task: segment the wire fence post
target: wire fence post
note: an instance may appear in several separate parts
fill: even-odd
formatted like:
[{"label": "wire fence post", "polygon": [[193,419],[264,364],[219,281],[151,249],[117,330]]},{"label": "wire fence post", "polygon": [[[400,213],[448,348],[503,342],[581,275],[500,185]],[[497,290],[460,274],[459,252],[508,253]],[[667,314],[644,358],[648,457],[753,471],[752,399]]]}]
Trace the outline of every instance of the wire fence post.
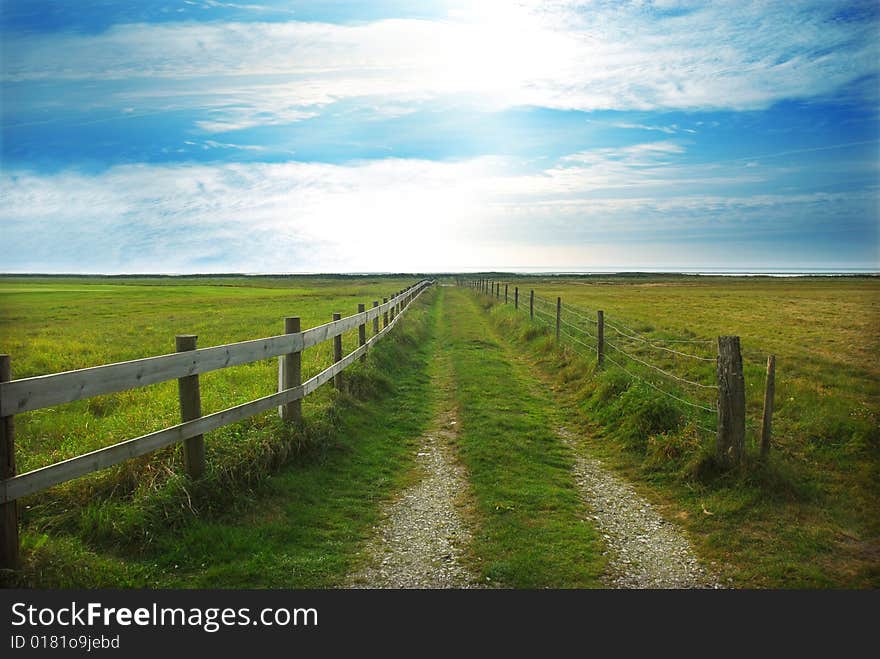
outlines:
[{"label": "wire fence post", "polygon": [[504,288],[504,301],[505,305],[508,304],[508,285],[509,284],[505,283]]},{"label": "wire fence post", "polygon": [[[18,570],[19,564],[18,501],[13,499],[0,505],[0,556],[0,569]],[[0,479],[7,479],[16,476],[14,416],[10,415],[0,418]],[[11,359],[9,355],[4,354],[0,356],[0,382],[7,382],[11,380]]]},{"label": "wire fence post", "polygon": [[717,376],[718,380],[718,421],[716,447],[716,455],[723,464],[738,464],[743,457],[745,442],[745,392],[742,360],[739,336],[718,336]]},{"label": "wire fence post", "polygon": [[[296,387],[301,384],[301,351],[279,356],[279,392]],[[301,399],[279,406],[279,415],[282,420],[299,423],[301,419]],[[287,317],[284,321],[284,328],[285,334],[299,333],[301,329],[301,317]]]},{"label": "wire fence post", "polygon": [[[185,422],[202,417],[201,407],[199,375],[195,374],[178,378],[178,386],[181,421]],[[190,478],[196,479],[202,476],[205,470],[205,452],[203,435],[198,435],[184,441],[183,448],[183,454],[185,469]],[[176,335],[176,351],[180,352],[196,350],[197,342],[197,335]]]},{"label": "wire fence post", "polygon": [[[334,344],[334,350],[333,361],[336,363],[342,360],[342,337],[340,333],[339,335],[335,336],[333,340]],[[341,371],[334,375],[334,387],[341,392],[343,384],[343,380]],[[333,321],[337,321],[341,319],[341,313],[333,313],[332,318]]]},{"label": "wire fence post", "polygon": [[772,426],[772,419],[774,404],[775,382],[775,364],[776,360],[775,355],[769,355],[767,365],[762,427],[760,453],[762,458],[766,458],[769,453],[771,440]]},{"label": "wire fence post", "polygon": [[597,310],[597,364],[600,369],[604,364],[604,310]]},{"label": "wire fence post", "polygon": [[561,297],[557,297],[556,312],[556,340],[558,344],[560,340],[561,314]]},{"label": "wire fence post", "polygon": [[529,310],[530,316],[530,320],[534,320],[534,291],[530,290]]},{"label": "wire fence post", "polygon": [[518,304],[519,300],[518,287],[515,287],[514,294],[514,302],[515,310],[518,310]]}]

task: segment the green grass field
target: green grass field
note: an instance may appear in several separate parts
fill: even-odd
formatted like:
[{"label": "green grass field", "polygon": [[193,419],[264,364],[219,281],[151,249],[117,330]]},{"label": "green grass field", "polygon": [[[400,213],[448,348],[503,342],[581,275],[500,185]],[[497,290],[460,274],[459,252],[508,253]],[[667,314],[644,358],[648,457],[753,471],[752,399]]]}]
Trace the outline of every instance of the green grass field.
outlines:
[{"label": "green grass field", "polygon": [[[281,334],[284,316],[301,315],[303,329],[330,321],[333,312],[356,313],[358,304],[388,297],[416,280],[409,278],[296,278],[144,279],[0,278],[0,350],[11,355],[14,379],[173,352],[175,334],[196,333],[201,347]],[[173,522],[187,515],[189,488],[179,476],[179,447],[172,447],[26,498],[21,520],[32,535],[25,534],[24,542],[43,542],[44,532],[70,533],[81,539],[112,545],[143,542],[156,521]],[[16,416],[16,459],[19,473],[180,422],[175,381],[85,400]],[[282,431],[273,413],[267,413],[212,433],[206,447],[209,472],[204,489],[216,492],[235,483],[245,487],[262,479],[267,468],[310,441],[307,436],[277,441]],[[277,360],[273,359],[201,375],[203,413],[209,413],[272,393],[277,388]],[[305,435],[327,433],[320,420],[331,406],[332,393],[325,388],[304,400],[304,414],[315,422]],[[305,351],[303,358],[303,377],[314,375],[332,362],[330,341]],[[204,511],[229,504],[208,494],[199,507]],[[343,336],[343,348],[346,353],[357,345],[356,330]]]},{"label": "green grass field", "polygon": [[[759,422],[765,356],[778,355],[774,443],[769,462],[759,462],[750,430],[748,460],[739,470],[721,471],[712,464],[712,434],[698,429],[689,410],[611,365],[599,372],[591,354],[557,347],[547,327],[465,290],[442,289],[427,293],[364,363],[346,372],[347,394],[324,387],[304,401],[304,426],[291,430],[270,413],[211,433],[206,441],[208,474],[196,483],[181,475],[179,450],[172,447],[22,500],[24,570],[13,583],[32,586],[329,587],[341,583],[378,516],[381,504],[412,479],[416,438],[429,427],[438,404],[438,358],[444,362],[443,388],[456,403],[461,424],[458,453],[472,481],[473,567],[481,578],[508,587],[590,587],[600,584],[602,543],[579,503],[570,473],[571,455],[551,430],[561,424],[583,429],[582,448],[616,468],[687,530],[702,557],[720,564],[724,579],[739,587],[877,587],[880,583],[880,439],[877,349],[880,345],[880,281],[869,278],[783,280],[742,278],[608,277],[604,278],[525,278],[510,281],[523,289],[587,312],[604,309],[607,320],[656,342],[740,334],[744,343],[749,421]],[[175,333],[198,333],[201,347],[279,334],[284,316],[301,315],[304,329],[328,321],[335,310],[347,315],[416,281],[412,278],[8,278],[0,279],[0,351],[11,354],[14,378],[24,377],[171,352]],[[178,422],[176,384],[172,382],[16,416],[19,473]],[[272,393],[277,385],[276,359],[202,375],[203,410],[207,413]],[[607,339],[685,378],[711,383],[714,367],[710,362],[690,362],[607,332]],[[708,402],[712,399],[628,362],[632,371],[691,401]],[[306,351],[303,362],[306,377],[330,364],[330,343]],[[694,354],[712,356],[711,344],[671,344]],[[356,332],[345,336],[345,353],[356,346]]]},{"label": "green grass field", "polygon": [[[801,279],[670,277],[554,278],[510,279],[511,304],[494,312],[495,319],[509,335],[519,339],[593,437],[589,447],[671,506],[672,513],[685,520],[705,555],[727,564],[728,575],[740,586],[864,587],[880,585],[880,380],[880,282],[875,278],[819,278]],[[527,313],[511,311],[513,286],[520,286],[527,302],[529,289],[555,304],[556,296],[579,311],[605,310],[606,320],[655,343],[711,358],[713,344],[667,343],[663,340],[711,339],[722,334],[739,335],[742,339],[747,399],[747,466],[737,473],[718,473],[710,460],[715,435],[694,425],[714,424],[714,415],[694,410],[637,381],[610,362],[600,374],[591,351],[563,337],[568,346],[560,355],[546,323],[529,324]],[[713,383],[715,365],[676,356],[624,338],[606,326],[606,338],[646,361],[694,381]],[[757,460],[757,444],[762,410],[766,355],[777,354],[773,448],[767,465]],[[712,406],[712,391],[695,391],[609,349],[607,353],[635,374],[684,399]]]}]

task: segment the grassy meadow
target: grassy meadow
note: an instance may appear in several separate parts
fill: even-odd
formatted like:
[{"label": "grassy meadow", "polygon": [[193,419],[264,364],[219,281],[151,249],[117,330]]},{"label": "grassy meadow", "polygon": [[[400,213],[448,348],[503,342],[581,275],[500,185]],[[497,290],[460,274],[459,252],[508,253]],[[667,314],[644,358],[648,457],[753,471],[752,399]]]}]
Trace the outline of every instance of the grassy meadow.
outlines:
[{"label": "grassy meadow", "polygon": [[[667,504],[691,529],[703,553],[727,566],[725,576],[746,587],[782,587],[877,586],[880,582],[880,366],[880,281],[876,278],[757,278],[632,276],[568,278],[558,277],[509,279],[510,305],[497,305],[492,315],[505,333],[521,341],[591,437],[588,449],[598,453]],[[555,322],[555,297],[563,299],[563,318],[595,333],[595,327],[572,312],[592,317],[599,308],[606,313],[606,339],[635,357],[695,383],[714,383],[714,364],[657,349],[657,344],[706,358],[714,356],[713,338],[726,333],[741,336],[747,397],[747,460],[744,469],[731,473],[719,470],[712,459],[714,416],[657,392],[647,381],[681,399],[713,407],[714,391],[675,381],[607,347],[606,352],[641,381],[610,362],[598,371],[593,351],[563,335],[564,351],[557,351],[548,321]],[[773,447],[767,464],[757,459],[766,364],[769,353],[777,356]],[[528,290],[543,298],[537,323],[528,322]],[[526,312],[512,312],[513,286],[521,287]],[[565,325],[571,335],[590,346],[590,338]]]},{"label": "grassy meadow", "polygon": [[[13,378],[21,378],[174,352],[175,334],[197,334],[199,348],[283,333],[283,317],[300,315],[304,329],[330,321],[333,311],[348,315],[356,312],[358,303],[372,304],[417,281],[413,278],[375,277],[343,278],[51,278],[7,277],[0,280],[0,351],[11,355]],[[192,511],[191,488],[180,475],[179,447],[171,447],[22,499],[23,547],[46,542],[46,533],[65,533],[107,545],[149,542],[154,523],[171,523]],[[177,383],[173,381],[16,415],[16,458],[19,473],[178,423]],[[325,387],[303,401],[304,415],[313,421],[297,438],[287,436],[272,412],[212,432],[205,444],[209,474],[203,487],[210,491],[197,506],[203,510],[229,505],[228,497],[213,495],[235,483],[244,486],[260,481],[271,464],[282,462],[313,436],[333,434],[324,419],[335,395]],[[206,414],[272,393],[277,389],[277,358],[200,375],[202,408]],[[332,363],[332,341],[308,349],[303,356],[304,380]],[[357,347],[357,330],[343,336],[344,353]],[[360,378],[366,388],[369,379]]]},{"label": "grassy meadow", "polygon": [[[460,424],[457,452],[470,477],[471,567],[486,584],[511,587],[593,587],[601,585],[604,545],[580,501],[571,474],[572,455],[553,430],[561,425],[580,431],[581,448],[626,475],[640,491],[686,529],[700,556],[719,570],[724,583],[739,587],[877,587],[880,583],[880,395],[880,280],[873,278],[618,277],[525,277],[509,280],[509,305],[459,288],[428,291],[366,359],[346,371],[346,391],[323,387],[303,401],[304,424],[292,429],[271,412],[211,433],[206,440],[208,474],[195,483],[181,474],[179,448],[174,446],[21,500],[23,569],[13,584],[48,587],[331,587],[343,582],[379,517],[381,504],[418,476],[413,455],[439,407],[454,402]],[[279,334],[285,316],[300,315],[305,329],[389,296],[417,279],[405,277],[36,278],[0,277],[0,351],[11,354],[13,377],[19,378],[172,352],[175,334],[197,334],[200,348]],[[19,473],[177,423],[179,414],[175,381],[16,416],[16,447]],[[681,403],[714,406],[712,385],[714,381],[714,337],[734,333],[742,338],[747,394],[747,459],[740,469],[722,470],[712,461],[714,414]],[[269,394],[277,387],[277,359],[200,375],[205,414]],[[756,455],[767,354],[778,356],[774,441],[768,462]],[[608,347],[609,362],[599,370],[589,346],[595,310],[606,311],[606,342],[683,379],[674,381]],[[305,378],[332,363],[329,341],[303,354]],[[551,328],[557,295],[563,299],[564,342],[557,346]],[[538,294],[538,322],[528,321],[528,290]],[[356,330],[344,336],[344,353],[357,346]],[[513,286],[520,286],[521,310],[513,311]]]},{"label": "grassy meadow", "polygon": [[[184,278],[132,279],[0,279],[0,350],[12,356],[13,379],[28,377],[175,352],[175,334],[197,334],[199,348],[283,334],[283,317],[299,315],[304,329],[331,321],[333,311],[348,315],[356,313],[358,304],[389,297],[416,279],[235,278],[206,280]],[[180,422],[175,381],[31,412],[16,417],[18,470],[22,472]],[[277,359],[201,374],[202,410],[206,414],[273,393],[277,388]],[[303,380],[332,364],[332,342],[323,342],[303,354]],[[344,354],[357,347],[357,330],[343,336]]]}]

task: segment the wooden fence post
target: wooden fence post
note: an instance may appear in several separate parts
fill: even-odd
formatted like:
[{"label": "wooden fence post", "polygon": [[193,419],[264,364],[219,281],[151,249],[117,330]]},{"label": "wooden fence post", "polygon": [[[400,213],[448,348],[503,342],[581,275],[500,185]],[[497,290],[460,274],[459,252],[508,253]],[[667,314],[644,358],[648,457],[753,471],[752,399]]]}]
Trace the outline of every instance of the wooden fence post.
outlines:
[{"label": "wooden fence post", "polygon": [[518,292],[518,287],[515,287],[514,296],[514,302],[515,310],[518,310],[518,301],[519,297]]},{"label": "wooden fence post", "polygon": [[[389,313],[387,309],[383,312],[383,329],[388,327],[389,321]],[[385,297],[383,299],[383,304],[387,304],[389,298]]]},{"label": "wooden fence post", "polygon": [[505,283],[504,288],[504,301],[505,305],[508,304],[508,285],[509,284]]},{"label": "wooden fence post", "polygon": [[557,297],[556,314],[556,340],[558,344],[560,340],[561,311],[561,297]]},{"label": "wooden fence post", "polygon": [[[14,500],[0,505],[0,556],[0,568],[5,569],[18,570],[19,564],[18,501]],[[0,479],[7,479],[16,476],[15,445],[14,416],[10,415],[0,418]],[[11,357],[3,353],[0,357],[0,382],[7,382],[11,380]]]},{"label": "wooden fence post", "polygon": [[[359,346],[364,346],[366,343],[366,323],[361,323],[358,327],[358,334]],[[364,303],[358,303],[358,313],[365,313],[366,308]],[[366,362],[366,353],[358,359],[362,362]]]},{"label": "wooden fence post", "polygon": [[[181,420],[185,422],[202,417],[201,408],[199,375],[195,374],[178,378],[179,406],[180,404]],[[183,450],[184,465],[188,475],[193,479],[197,479],[203,475],[205,470],[205,459],[204,436],[198,435],[184,441]],[[176,352],[182,352],[195,350],[197,345],[197,335],[176,335]]]},{"label": "wooden fence post", "polygon": [[[373,320],[373,331],[375,335],[379,333],[379,318],[378,313]],[[378,300],[373,300],[373,309],[379,306]]]},{"label": "wooden fence post", "polygon": [[772,419],[774,404],[775,382],[775,364],[776,360],[775,355],[768,356],[764,403],[760,453],[762,458],[766,458],[769,453],[771,440],[772,424]]},{"label": "wooden fence post", "polygon": [[530,289],[530,296],[529,307],[530,319],[534,321],[534,291]]},{"label": "wooden fence post", "polygon": [[717,376],[718,380],[718,425],[716,447],[717,456],[724,464],[739,463],[743,456],[745,444],[745,392],[740,340],[739,336],[718,336]]},{"label": "wooden fence post", "polygon": [[[342,335],[340,334],[334,337],[334,352],[333,361],[336,363],[342,360]],[[334,385],[336,389],[341,391],[343,384],[342,373],[340,372],[334,376]],[[337,321],[341,319],[341,313],[333,313],[332,318],[333,321]]]},{"label": "wooden fence post", "polygon": [[604,311],[598,309],[597,314],[597,365],[601,368],[604,364]]},{"label": "wooden fence post", "polygon": [[[297,387],[301,384],[301,352],[297,351],[279,357],[279,391],[285,390]],[[298,423],[301,421],[301,398],[278,407],[281,420]],[[301,317],[285,317],[284,322],[284,334],[292,334],[301,332]]]}]

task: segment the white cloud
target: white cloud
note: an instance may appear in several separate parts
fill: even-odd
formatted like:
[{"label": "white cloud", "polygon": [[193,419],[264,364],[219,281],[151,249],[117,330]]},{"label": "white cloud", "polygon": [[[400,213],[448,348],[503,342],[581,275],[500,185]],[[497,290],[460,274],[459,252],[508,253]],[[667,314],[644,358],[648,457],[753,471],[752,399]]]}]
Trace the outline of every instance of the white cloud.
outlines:
[{"label": "white cloud", "polygon": [[[542,170],[529,172],[520,161],[487,157],[454,162],[390,159],[338,165],[307,163],[199,165],[124,165],[93,175],[70,171],[53,174],[8,171],[0,176],[0,227],[5,238],[0,245],[0,260],[9,271],[185,272],[226,270],[246,272],[428,270],[555,265],[620,264],[623,246],[669,243],[669,255],[692,256],[690,245],[701,244],[695,253],[703,257],[711,246],[733,241],[785,238],[789,247],[805,237],[840,261],[877,260],[876,191],[838,193],[816,192],[769,193],[736,192],[737,186],[770,183],[785,170],[771,167],[745,168],[742,163],[695,166],[679,163],[683,147],[671,142],[654,142],[621,149],[597,149],[568,156]],[[816,241],[823,232],[853,238],[845,253],[834,240]],[[719,251],[718,259],[735,262],[741,255]],[[853,254],[854,245],[867,253]]]},{"label": "white cloud", "polygon": [[[777,3],[742,1],[709,3],[581,2],[488,2],[461,6],[445,20],[383,20],[355,26],[312,23],[179,23],[118,25],[101,34],[8,35],[2,74],[7,81],[38,79],[132,79],[130,93],[137,96],[138,80],[190,80],[205,92],[197,101],[217,114],[200,123],[205,130],[220,131],[262,123],[297,122],[337,99],[361,99],[369,107],[393,106],[397,111],[411,103],[443,98],[490,108],[529,105],[578,110],[758,109],[784,99],[824,96],[852,81],[878,72],[877,23],[839,20],[848,3],[822,1]],[[646,125],[639,127],[671,133],[679,128]],[[169,95],[185,103],[186,93],[168,91]]]}]

